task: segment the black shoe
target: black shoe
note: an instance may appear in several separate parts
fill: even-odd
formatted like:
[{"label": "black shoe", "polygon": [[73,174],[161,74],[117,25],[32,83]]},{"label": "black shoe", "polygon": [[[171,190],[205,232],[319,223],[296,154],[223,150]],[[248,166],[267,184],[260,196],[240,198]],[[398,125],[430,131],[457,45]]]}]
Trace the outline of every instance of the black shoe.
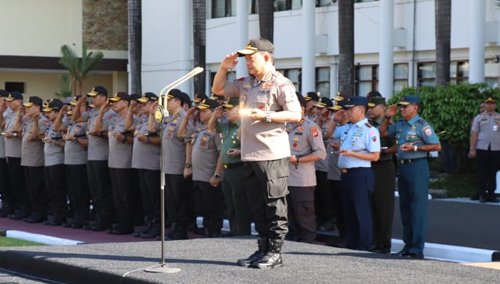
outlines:
[{"label": "black shoe", "polygon": [[370,253],[371,252],[382,254],[390,254],[391,252],[391,248],[385,245],[376,245],[369,249]]},{"label": "black shoe", "polygon": [[257,239],[258,249],[258,250],[248,257],[244,259],[240,259],[236,261],[239,266],[248,267],[254,263],[258,261],[263,258],[266,254],[268,246],[268,240],[269,239],[260,237]]},{"label": "black shoe", "polygon": [[493,196],[494,197],[490,197],[486,199],[488,200],[485,201],[492,203],[499,203],[500,201],[498,198]]},{"label": "black shoe", "polygon": [[398,256],[403,256],[403,255],[408,253],[407,250],[404,249],[396,253],[392,253],[391,255]]},{"label": "black shoe", "polygon": [[[137,231],[136,230],[133,234],[134,237],[141,237],[142,234],[145,234],[151,229],[152,225],[152,221],[148,220],[145,220],[145,224],[143,228],[141,230]],[[154,237],[157,235],[153,236]]]},{"label": "black shoe", "polygon": [[24,220],[22,221],[29,223],[41,223],[46,220],[47,220],[47,216],[42,214],[35,214],[30,216],[22,219]]},{"label": "black shoe", "polygon": [[208,238],[216,238],[221,237],[221,231],[219,230],[211,230],[209,229],[206,236]]},{"label": "black shoe", "polygon": [[319,231],[326,232],[334,231],[335,229],[335,225],[330,222],[325,222],[325,223],[319,226],[318,226],[317,230]]},{"label": "black shoe", "polygon": [[76,221],[74,220],[71,225],[70,227],[73,229],[80,229],[85,228],[83,227],[89,224],[85,221],[81,220],[76,220]]},{"label": "black shoe", "polygon": [[14,213],[16,212],[10,207],[6,206],[5,206],[0,209],[0,218],[5,218]]},{"label": "black shoe", "polygon": [[156,225],[154,223],[148,231],[141,234],[140,237],[146,239],[152,239],[160,235],[161,234],[160,227],[159,225]]},{"label": "black shoe", "polygon": [[281,253],[281,248],[284,240],[276,239],[269,239],[269,245],[268,252],[261,258],[257,261],[254,262],[249,266],[253,268],[266,269],[272,269],[278,267],[282,267],[283,263]]},{"label": "black shoe", "polygon": [[482,203],[486,203],[487,201],[487,199],[483,196],[482,195],[479,199],[479,202]]},{"label": "black shoe", "polygon": [[469,200],[478,201],[480,199],[480,195],[477,193],[475,194],[469,198],[471,199]]},{"label": "black shoe", "polygon": [[46,225],[55,226],[59,226],[63,225],[66,221],[66,217],[60,216],[53,216],[55,217],[49,220],[44,221],[43,224]]},{"label": "black shoe", "polygon": [[13,220],[22,220],[22,219],[27,217],[30,216],[30,212],[28,210],[24,209],[19,209],[21,210],[18,210],[14,213],[10,215],[8,215],[8,219],[9,218]]},{"label": "black shoe", "polygon": [[424,255],[420,253],[421,254],[417,253],[407,252],[406,253],[402,253],[401,256],[402,257],[412,259],[424,259]]}]

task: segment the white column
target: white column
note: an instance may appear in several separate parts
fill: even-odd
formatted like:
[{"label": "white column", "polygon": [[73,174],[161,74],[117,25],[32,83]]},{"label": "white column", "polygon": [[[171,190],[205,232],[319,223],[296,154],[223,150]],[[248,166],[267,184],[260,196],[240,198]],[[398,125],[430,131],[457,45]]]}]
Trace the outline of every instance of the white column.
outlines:
[{"label": "white column", "polygon": [[[180,17],[183,21],[179,25],[180,32],[179,37],[179,72],[178,77],[183,76],[193,69],[192,57],[193,51],[191,44],[192,36],[192,10],[191,1],[181,1],[180,13]],[[193,84],[191,79],[185,83],[181,84],[178,88],[190,95],[192,95],[193,89]]]},{"label": "white column", "polygon": [[[249,32],[248,31],[249,7],[248,0],[238,0],[236,4],[236,9],[237,31],[237,49],[241,49],[247,44],[249,39],[248,36]],[[239,63],[236,67],[236,79],[248,75],[247,69],[245,65],[245,60],[242,56],[239,60]]]},{"label": "white column", "polygon": [[302,52],[302,88],[301,92],[304,94],[311,91],[314,92],[316,91],[315,73],[315,42],[316,38],[315,26],[316,22],[315,18],[315,14],[316,6],[315,8],[316,1],[303,1],[302,6],[303,4],[302,10],[303,14],[302,19],[303,23]]},{"label": "white column", "polygon": [[484,73],[485,63],[484,59],[485,47],[485,39],[484,35],[485,25],[485,0],[476,0],[471,2],[471,23],[469,32],[471,40],[469,52],[469,83],[479,83],[484,82]]},{"label": "white column", "polygon": [[393,41],[394,19],[394,0],[380,0],[380,38],[379,67],[379,91],[385,98],[391,98],[393,94],[394,75],[393,72]]}]

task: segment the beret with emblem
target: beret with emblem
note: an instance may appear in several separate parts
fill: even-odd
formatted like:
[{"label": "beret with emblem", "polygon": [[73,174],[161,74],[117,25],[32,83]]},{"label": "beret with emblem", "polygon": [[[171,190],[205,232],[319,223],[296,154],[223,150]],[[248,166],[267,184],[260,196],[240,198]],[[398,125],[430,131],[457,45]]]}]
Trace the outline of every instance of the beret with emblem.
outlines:
[{"label": "beret with emblem", "polygon": [[330,108],[334,106],[333,102],[328,98],[326,97],[320,97],[317,104],[315,106],[318,108]]},{"label": "beret with emblem", "polygon": [[363,106],[367,107],[368,105],[368,98],[366,97],[355,96],[348,99],[344,107],[345,108],[350,108],[356,106]]},{"label": "beret with emblem", "polygon": [[237,97],[230,97],[232,98],[228,98],[223,105],[223,108],[229,109],[235,107],[239,105],[239,98]]},{"label": "beret with emblem", "polygon": [[419,104],[420,102],[420,97],[419,97],[415,95],[406,95],[402,97],[398,105],[402,105]]},{"label": "beret with emblem", "polygon": [[58,111],[62,108],[64,104],[61,100],[57,99],[49,99],[44,106],[43,111],[44,112]]},{"label": "beret with emblem", "polygon": [[138,102],[142,103],[146,103],[150,101],[157,101],[158,99],[157,95],[151,92],[147,92],[143,94],[141,98],[137,99]]},{"label": "beret with emblem", "polygon": [[130,96],[125,92],[116,92],[114,96],[109,99],[110,101],[114,102],[118,102],[123,100],[126,101],[130,101]]},{"label": "beret with emblem", "polygon": [[319,95],[318,97],[317,93],[313,92],[307,92],[304,98],[307,101],[311,101],[311,100],[315,101],[319,101]]},{"label": "beret with emblem", "polygon": [[22,93],[15,91],[11,91],[13,92],[10,92],[8,96],[5,100],[7,101],[22,100],[23,100],[23,96]]},{"label": "beret with emblem", "polygon": [[206,94],[202,93],[196,93],[194,98],[193,101],[195,103],[200,103],[202,100],[207,99],[208,99],[208,96]]}]

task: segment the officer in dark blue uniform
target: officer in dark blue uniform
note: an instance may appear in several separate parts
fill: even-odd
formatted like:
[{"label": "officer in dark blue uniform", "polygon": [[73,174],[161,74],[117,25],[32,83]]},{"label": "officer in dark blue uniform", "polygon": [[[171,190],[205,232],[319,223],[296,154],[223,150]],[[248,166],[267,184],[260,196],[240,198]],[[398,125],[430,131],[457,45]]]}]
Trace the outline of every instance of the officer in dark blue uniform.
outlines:
[{"label": "officer in dark blue uniform", "polygon": [[396,254],[404,257],[422,259],[426,235],[427,219],[428,189],[430,176],[427,158],[427,152],[432,151],[441,151],[441,145],[432,127],[423,119],[417,114],[420,107],[420,97],[413,95],[402,96],[402,98],[398,105],[403,118],[394,125],[388,125],[390,120],[397,112],[397,105],[391,105],[385,115],[385,118],[380,127],[381,136],[388,134],[396,139],[398,146],[399,171],[398,184],[398,188],[400,200],[400,211],[403,224],[403,240],[405,244],[404,249]]},{"label": "officer in dark blue uniform", "polygon": [[351,97],[345,106],[350,123],[336,129],[333,139],[340,138],[341,142],[340,150],[339,165],[342,172],[340,186],[340,192],[345,225],[345,244],[347,248],[361,250],[369,250],[372,245],[372,228],[371,205],[371,196],[373,192],[374,184],[374,177],[371,168],[371,162],[378,161],[380,154],[380,141],[379,131],[368,122],[366,115],[368,107],[368,98],[364,97]]}]

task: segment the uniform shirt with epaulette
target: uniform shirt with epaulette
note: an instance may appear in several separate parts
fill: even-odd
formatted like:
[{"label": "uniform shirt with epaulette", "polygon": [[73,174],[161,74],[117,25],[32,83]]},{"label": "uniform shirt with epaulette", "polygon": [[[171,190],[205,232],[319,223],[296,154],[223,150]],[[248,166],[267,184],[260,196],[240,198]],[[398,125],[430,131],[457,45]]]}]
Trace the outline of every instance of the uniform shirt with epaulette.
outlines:
[{"label": "uniform shirt with epaulette", "polygon": [[[128,169],[132,167],[132,144],[127,143],[122,140],[118,140],[114,137],[114,133],[120,133],[126,135],[125,123],[126,117],[117,115],[110,120],[108,129],[109,153],[109,157],[108,164],[109,168]],[[134,120],[138,120],[135,117]]]},{"label": "uniform shirt with epaulette", "polygon": [[[5,153],[6,157],[21,158],[22,152],[22,142],[20,138],[19,140],[19,136],[17,137],[5,138]],[[5,131],[14,133],[14,129],[16,118],[17,120],[18,113],[19,112],[11,112],[5,119]],[[17,134],[20,135],[20,133]]]},{"label": "uniform shirt with epaulette", "polygon": [[472,124],[471,131],[477,132],[478,134],[476,149],[483,150],[500,151],[500,114],[496,112],[492,114],[488,114],[484,112],[475,117]]},{"label": "uniform shirt with epaulette", "polygon": [[[7,119],[13,112],[10,108],[7,108],[1,115],[3,116],[4,126],[2,127],[0,127],[0,133],[4,132],[5,130],[6,121]],[[5,139],[4,137],[0,137],[0,158],[4,158],[6,157],[5,152]]]},{"label": "uniform shirt with epaulette", "polygon": [[[69,165],[79,165],[86,164],[88,159],[87,147],[82,146],[78,142],[74,141],[66,141],[64,149],[64,164]],[[83,122],[73,123],[70,119],[68,122],[68,129],[66,135],[74,137],[80,139],[86,139],[87,122]]]},{"label": "uniform shirt with epaulette", "polygon": [[[394,145],[395,141],[393,137],[387,136],[389,137],[380,137],[380,141],[381,149],[383,148],[386,149],[390,148]],[[385,161],[392,160],[393,156],[392,154],[382,154],[382,152],[378,161]],[[385,118],[386,117],[382,117],[376,121],[370,121],[371,124],[379,130],[380,126]]]},{"label": "uniform shirt with epaulette", "polygon": [[[329,142],[330,138],[329,140],[326,136],[326,134],[329,123],[335,123],[330,121],[327,121],[323,123],[321,129],[320,127],[321,133],[321,135],[324,143],[325,149],[328,149]],[[329,167],[328,163],[328,159],[326,158],[327,159],[322,159],[315,162],[315,167],[316,171],[327,172],[328,172],[328,167]],[[312,122],[316,123],[315,121],[311,120]],[[326,151],[328,157],[328,150],[327,152]]]},{"label": "uniform shirt with epaulette", "polygon": [[238,131],[240,127],[240,119],[235,124],[229,121],[225,122],[219,122],[216,128],[216,132],[221,134],[222,138],[221,143],[222,141],[221,150],[221,160],[224,165],[234,164],[242,162],[240,156],[234,157],[228,154],[227,153],[229,149],[241,149],[241,143],[238,137]]},{"label": "uniform shirt with epaulette", "polygon": [[144,115],[139,117],[134,123],[135,132],[134,133],[134,138],[132,160],[132,168],[140,169],[153,170],[160,170],[160,162],[161,148],[158,146],[144,142],[140,142],[138,139],[138,134],[146,135],[150,135],[148,128],[148,116]]},{"label": "uniform shirt with epaulette", "polygon": [[[440,143],[438,138],[430,124],[418,115],[407,121],[404,119],[399,120],[397,123],[388,127],[388,135],[396,137],[398,146],[409,143],[416,143],[413,145],[418,146],[428,144],[436,144]],[[402,151],[400,146],[398,149],[398,159],[410,159],[423,158],[427,156],[427,152],[419,151]]]},{"label": "uniform shirt with epaulette", "polygon": [[182,121],[186,115],[186,111],[182,108],[178,113],[170,115],[163,120],[162,124],[163,138],[162,136],[163,158],[163,169],[166,174],[174,174],[179,175],[183,174],[185,162],[186,153],[185,140],[179,137],[177,133],[180,125]]},{"label": "uniform shirt with epaulette", "polygon": [[291,147],[291,154],[299,157],[299,164],[296,165],[289,163],[289,169],[288,186],[305,187],[316,186],[316,178],[314,162],[300,162],[300,157],[312,154],[323,159],[326,157],[326,152],[323,139],[319,127],[313,122],[307,118],[304,118],[299,124],[291,123],[287,123],[287,131],[289,135],[289,143]]},{"label": "uniform shirt with epaulette", "polygon": [[[45,166],[52,166],[57,165],[64,164],[64,148],[51,143],[45,143],[44,146]],[[47,130],[46,129],[45,136],[47,138],[49,138],[56,142],[63,142],[63,132],[56,130],[52,122]]]},{"label": "uniform shirt with epaulette", "polygon": [[[109,154],[109,143],[107,138],[104,138],[99,135],[95,136],[89,135],[88,154],[88,161],[103,161],[108,160]],[[88,113],[88,131],[92,133],[95,129],[95,124],[98,117],[100,110],[93,108]],[[102,116],[102,131],[107,133],[110,121],[117,115],[113,110],[109,110]]]},{"label": "uniform shirt with epaulette", "polygon": [[[226,82],[224,89],[226,96],[231,97],[240,97],[240,110],[257,108],[263,111],[280,111],[285,110],[300,113],[301,109],[296,95],[294,86],[290,80],[277,71],[270,71],[258,82],[254,76],[245,77],[231,82]],[[290,147],[288,141],[288,136],[285,123],[275,122],[256,121],[246,116],[242,116],[241,119],[241,159],[244,161],[261,161],[282,159],[290,156]]]},{"label": "uniform shirt with epaulette", "polygon": [[[352,150],[361,153],[365,153],[380,152],[380,141],[379,143],[380,136],[379,131],[369,123],[367,117],[355,123],[350,123],[343,127],[337,128],[334,134],[334,138],[340,138],[341,143],[340,150]],[[358,168],[362,167],[367,168],[371,168],[371,161],[365,160],[351,156],[341,156],[339,158],[339,166],[341,169]]]},{"label": "uniform shirt with epaulette", "polygon": [[[38,167],[45,166],[44,148],[44,144],[41,140],[37,139],[32,141],[27,140],[28,135],[33,135],[33,126],[34,120],[26,115],[22,119],[23,123],[22,128],[23,129],[22,148],[21,165],[23,166]],[[39,133],[45,133],[49,126],[50,126],[50,122],[41,114],[38,123]]]},{"label": "uniform shirt with epaulette", "polygon": [[217,132],[208,130],[208,127],[202,126],[199,133],[192,140],[193,145],[192,158],[193,181],[209,182],[215,171],[217,165],[220,149],[221,151],[221,143],[219,135]]}]

